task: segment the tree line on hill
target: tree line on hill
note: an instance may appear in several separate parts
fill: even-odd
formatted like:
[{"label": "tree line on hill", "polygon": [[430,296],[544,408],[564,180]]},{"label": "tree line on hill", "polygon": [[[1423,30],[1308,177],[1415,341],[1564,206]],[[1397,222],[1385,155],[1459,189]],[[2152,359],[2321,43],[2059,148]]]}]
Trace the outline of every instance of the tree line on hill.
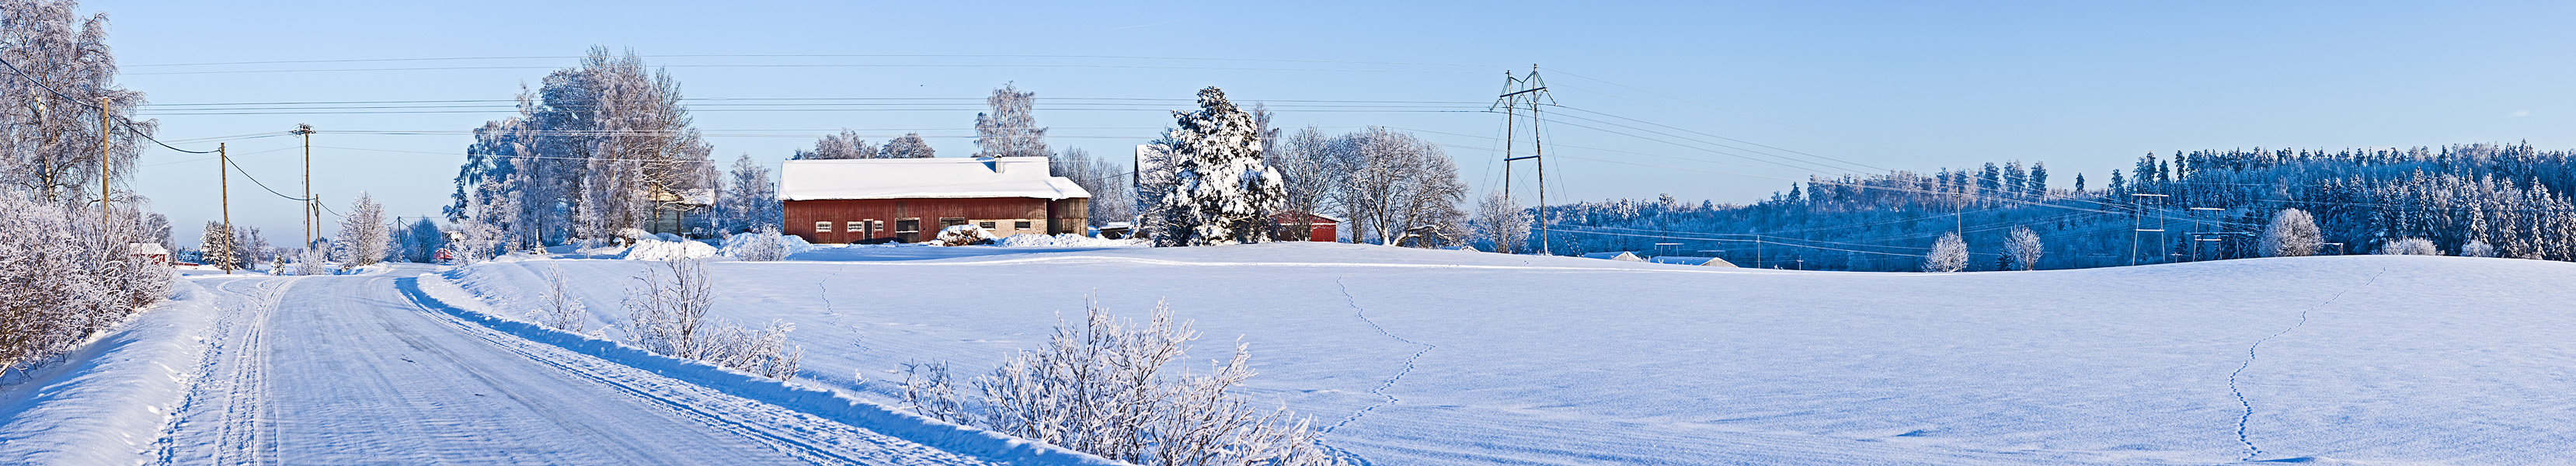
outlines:
[{"label": "tree line on hill", "polygon": [[[2576,261],[2576,208],[2566,193],[2576,181],[2576,166],[2569,151],[2541,151],[2523,143],[2386,149],[2306,150],[2206,150],[2142,156],[2129,170],[2114,170],[2106,184],[2094,188],[2079,174],[2070,189],[2047,189],[2044,165],[1986,164],[1980,169],[1813,178],[1767,200],[1744,205],[1682,202],[1667,196],[1649,200],[1619,199],[1550,206],[1543,217],[1551,223],[1546,245],[1557,254],[1632,250],[1667,255],[1717,256],[1752,267],[1879,271],[1918,270],[1954,234],[1967,256],[1960,270],[2093,267],[2255,257],[2281,253],[2265,246],[2284,214],[2315,224],[2317,254],[2430,253]],[[2013,254],[2015,230],[2030,231],[2021,247],[2040,254]]]}]

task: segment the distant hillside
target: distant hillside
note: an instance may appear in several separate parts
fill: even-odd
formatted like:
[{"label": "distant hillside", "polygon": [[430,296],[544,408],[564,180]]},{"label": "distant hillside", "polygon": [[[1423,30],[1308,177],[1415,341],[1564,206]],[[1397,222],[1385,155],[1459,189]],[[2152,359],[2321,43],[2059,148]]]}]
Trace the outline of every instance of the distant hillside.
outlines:
[{"label": "distant hillside", "polygon": [[2287,207],[2312,211],[2329,244],[2321,254],[2373,252],[2389,241],[2411,237],[2427,238],[2448,255],[2475,240],[2492,246],[2499,257],[2576,261],[2576,212],[2567,193],[2576,187],[2576,151],[2539,151],[2524,143],[2388,149],[2304,150],[2207,150],[2141,157],[2133,168],[2089,181],[2079,176],[2070,189],[2048,189],[2048,173],[2042,164],[1989,163],[1978,169],[1817,178],[1753,205],[1690,204],[1667,197],[1651,200],[1624,199],[1550,206],[1552,252],[1560,254],[1624,250],[1676,255],[1716,255],[1749,267],[1887,271],[1918,269],[1926,252],[1944,232],[1962,231],[1972,253],[1971,270],[2004,269],[2003,241],[2013,227],[2029,227],[2047,244],[2039,269],[2076,268],[2253,257],[2255,239],[2274,214]]}]

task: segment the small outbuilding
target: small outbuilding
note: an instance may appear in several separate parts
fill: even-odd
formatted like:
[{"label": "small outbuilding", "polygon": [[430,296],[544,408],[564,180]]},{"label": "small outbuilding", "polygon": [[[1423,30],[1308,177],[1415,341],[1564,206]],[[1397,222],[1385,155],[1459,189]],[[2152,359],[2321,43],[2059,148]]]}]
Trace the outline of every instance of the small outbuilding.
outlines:
[{"label": "small outbuilding", "polygon": [[1605,252],[1584,254],[1580,257],[1588,258],[1635,262],[1644,262],[1645,260],[1636,255],[1631,252],[1621,251],[1617,252]]},{"label": "small outbuilding", "polygon": [[166,266],[170,265],[170,250],[157,243],[129,243],[129,254],[132,258],[152,264]]},{"label": "small outbuilding", "polygon": [[1270,216],[1277,228],[1273,240],[1292,241],[1298,240],[1293,233],[1302,229],[1307,232],[1305,241],[1322,242],[1338,242],[1338,225],[1345,222],[1342,218],[1308,212],[1280,212]]},{"label": "small outbuilding", "polygon": [[1721,258],[1713,257],[1671,256],[1658,256],[1647,259],[1647,262],[1667,264],[1733,268],[1737,266]]},{"label": "small outbuilding", "polygon": [[1052,176],[1046,157],[1002,157],[998,158],[946,158],[791,160],[782,163],[779,189],[784,221],[781,231],[815,244],[924,242],[946,227],[972,224],[996,235],[1086,233],[1089,193],[1068,178]]}]

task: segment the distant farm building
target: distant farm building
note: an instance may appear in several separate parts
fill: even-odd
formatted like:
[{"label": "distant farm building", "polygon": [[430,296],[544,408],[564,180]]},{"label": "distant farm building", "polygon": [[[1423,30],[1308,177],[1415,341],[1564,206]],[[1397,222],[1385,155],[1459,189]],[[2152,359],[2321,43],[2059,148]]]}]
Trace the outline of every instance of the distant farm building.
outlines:
[{"label": "distant farm building", "polygon": [[790,160],[783,163],[780,174],[779,196],[783,203],[783,233],[802,237],[812,244],[910,242],[928,241],[946,226],[974,224],[998,235],[1085,233],[1090,193],[1067,178],[1051,176],[1046,157],[1004,157],[1000,158],[953,158]]},{"label": "distant farm building", "polygon": [[1647,259],[1647,262],[1669,264],[1717,267],[1737,267],[1737,266],[1721,258],[1711,257],[1676,256],[1658,256]]},{"label": "distant farm building", "polygon": [[168,249],[157,243],[129,243],[129,256],[139,261],[164,266],[171,264],[171,254]]},{"label": "distant farm building", "polygon": [[1619,252],[1605,252],[1584,254],[1580,257],[1598,259],[1602,259],[1619,261],[1642,262],[1645,260],[1630,252],[1621,251]]}]

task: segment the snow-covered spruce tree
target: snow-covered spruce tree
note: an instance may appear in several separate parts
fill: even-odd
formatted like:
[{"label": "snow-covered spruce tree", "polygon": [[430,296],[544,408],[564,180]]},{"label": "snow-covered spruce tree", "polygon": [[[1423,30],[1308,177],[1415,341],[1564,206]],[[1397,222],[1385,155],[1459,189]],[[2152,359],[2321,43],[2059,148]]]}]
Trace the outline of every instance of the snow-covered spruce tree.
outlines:
[{"label": "snow-covered spruce tree", "polygon": [[2384,255],[2444,255],[2432,241],[2422,238],[2408,237],[2386,242],[2378,253]]},{"label": "snow-covered spruce tree", "polygon": [[1036,126],[1033,114],[1034,93],[1020,91],[1007,83],[1003,88],[995,89],[987,100],[989,112],[976,115],[976,144],[979,150],[975,157],[1042,157],[1050,154],[1044,139],[1046,128]]},{"label": "snow-covered spruce tree", "polygon": [[1199,91],[1200,111],[1187,113],[1174,111],[1178,127],[1167,134],[1176,161],[1174,181],[1150,217],[1152,235],[1157,246],[1203,246],[1261,242],[1269,239],[1271,222],[1268,217],[1279,209],[1286,195],[1282,180],[1264,164],[1257,126],[1248,114],[1226,99],[1221,89],[1210,87]]},{"label": "snow-covered spruce tree", "polygon": [[1957,272],[1966,268],[1970,258],[1965,242],[1956,232],[1943,234],[1926,256],[1923,266],[1923,271],[1940,273]]},{"label": "snow-covered spruce tree", "polygon": [[342,219],[340,235],[334,242],[334,257],[338,259],[343,271],[377,263],[386,257],[390,244],[390,240],[382,206],[374,202],[368,194],[361,192],[352,202],[351,212]]},{"label": "snow-covered spruce tree", "polygon": [[876,147],[859,137],[858,133],[846,129],[835,135],[827,135],[817,140],[812,150],[796,150],[791,159],[802,160],[826,160],[874,158],[878,157]]},{"label": "snow-covered spruce tree", "polygon": [[2042,241],[2038,234],[2027,227],[2017,226],[2011,230],[2007,243],[2008,253],[2022,270],[2036,270],[2038,262],[2044,253],[2044,249]]},{"label": "snow-covered spruce tree", "polygon": [[907,133],[906,135],[897,137],[889,140],[879,149],[878,158],[930,158],[935,157],[935,150],[928,145],[918,133]]},{"label": "snow-covered spruce tree", "polygon": [[718,212],[724,218],[722,227],[729,232],[741,232],[754,231],[764,228],[775,230],[783,225],[782,206],[777,197],[776,185],[770,180],[770,170],[763,164],[746,153],[740,156],[733,164],[730,172],[731,176],[718,200]]},{"label": "snow-covered spruce tree", "polygon": [[2317,253],[2322,245],[2322,237],[2316,222],[2308,212],[2293,207],[2277,211],[2264,233],[2260,248],[2265,255],[2273,257],[2284,257],[2307,256]]},{"label": "snow-covered spruce tree", "polygon": [[258,227],[250,225],[237,225],[232,240],[237,256],[233,263],[239,264],[246,269],[256,269],[258,265],[270,261],[275,255],[274,246],[266,240]]},{"label": "snow-covered spruce tree", "polygon": [[1521,208],[1515,200],[1498,190],[1489,193],[1479,202],[1476,222],[1480,235],[1494,252],[1515,254],[1524,249],[1526,240],[1532,225],[1531,217],[1526,209]]},{"label": "snow-covered spruce tree", "polygon": [[1188,322],[1175,322],[1167,307],[1158,306],[1147,324],[1112,317],[1095,302],[1087,307],[1084,322],[1060,322],[1045,348],[1015,354],[992,372],[969,382],[975,397],[960,401],[944,364],[906,364],[911,371],[904,388],[907,404],[918,413],[1069,448],[1129,463],[1148,466],[1344,465],[1351,462],[1320,445],[1321,434],[1291,411],[1257,409],[1249,398],[1232,391],[1250,377],[1248,346],[1238,345],[1229,360],[1214,361],[1206,374],[1172,373],[1173,366],[1187,357],[1188,342],[1198,337]]}]

